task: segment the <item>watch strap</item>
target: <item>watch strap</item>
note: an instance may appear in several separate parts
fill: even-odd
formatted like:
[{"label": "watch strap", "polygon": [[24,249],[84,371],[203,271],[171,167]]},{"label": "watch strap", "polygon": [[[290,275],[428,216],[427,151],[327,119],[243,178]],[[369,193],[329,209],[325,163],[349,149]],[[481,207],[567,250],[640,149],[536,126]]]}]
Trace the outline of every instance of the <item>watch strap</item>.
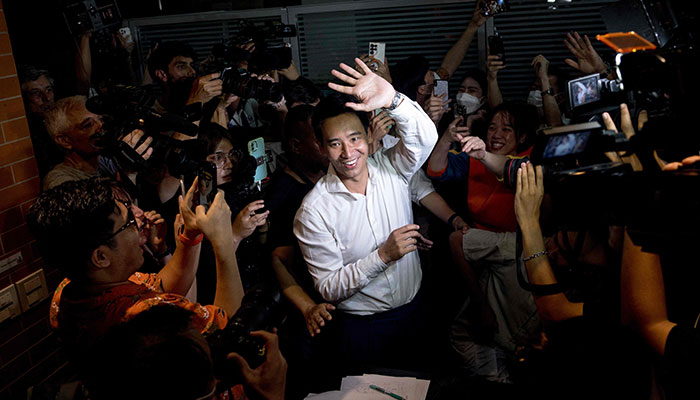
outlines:
[{"label": "watch strap", "polygon": [[387,108],[388,111],[392,111],[392,110],[396,109],[400,102],[403,97],[403,95],[397,91],[396,91],[390,107]]}]

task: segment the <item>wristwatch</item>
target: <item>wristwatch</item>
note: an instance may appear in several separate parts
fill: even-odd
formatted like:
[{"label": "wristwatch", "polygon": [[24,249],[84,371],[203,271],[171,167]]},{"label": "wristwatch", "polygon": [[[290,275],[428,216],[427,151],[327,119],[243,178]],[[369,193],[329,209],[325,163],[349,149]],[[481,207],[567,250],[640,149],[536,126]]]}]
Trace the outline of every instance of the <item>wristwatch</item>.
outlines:
[{"label": "wristwatch", "polygon": [[554,96],[555,94],[554,89],[550,87],[549,89],[542,91],[541,90],[541,94],[544,98],[545,95],[550,95]]},{"label": "wristwatch", "polygon": [[403,97],[403,95],[397,91],[396,91],[390,107],[386,108],[389,111],[391,111],[395,109],[400,103]]}]

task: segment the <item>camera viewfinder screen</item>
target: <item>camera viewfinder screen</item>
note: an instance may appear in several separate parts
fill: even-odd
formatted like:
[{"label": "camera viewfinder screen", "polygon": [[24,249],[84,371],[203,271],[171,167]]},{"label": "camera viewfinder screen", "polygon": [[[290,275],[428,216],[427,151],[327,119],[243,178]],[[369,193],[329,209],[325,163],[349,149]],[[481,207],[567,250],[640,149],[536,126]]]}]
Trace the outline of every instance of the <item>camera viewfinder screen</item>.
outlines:
[{"label": "camera viewfinder screen", "polygon": [[591,131],[584,131],[560,135],[552,136],[548,141],[543,152],[543,158],[548,159],[572,155],[581,153],[585,150],[591,134]]},{"label": "camera viewfinder screen", "polygon": [[570,81],[568,82],[571,105],[574,108],[597,101],[601,99],[600,90],[598,83],[598,74],[588,76]]}]

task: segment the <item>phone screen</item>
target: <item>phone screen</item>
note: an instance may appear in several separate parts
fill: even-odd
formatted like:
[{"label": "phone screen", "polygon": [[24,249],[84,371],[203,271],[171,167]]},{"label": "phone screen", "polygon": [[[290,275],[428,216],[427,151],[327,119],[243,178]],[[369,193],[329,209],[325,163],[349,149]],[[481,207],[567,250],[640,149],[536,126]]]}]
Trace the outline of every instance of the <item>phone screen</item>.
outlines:
[{"label": "phone screen", "polygon": [[196,199],[198,200],[198,204],[203,206],[208,209],[217,193],[216,171],[217,171],[215,163],[205,161],[200,164],[198,171],[198,183]]}]

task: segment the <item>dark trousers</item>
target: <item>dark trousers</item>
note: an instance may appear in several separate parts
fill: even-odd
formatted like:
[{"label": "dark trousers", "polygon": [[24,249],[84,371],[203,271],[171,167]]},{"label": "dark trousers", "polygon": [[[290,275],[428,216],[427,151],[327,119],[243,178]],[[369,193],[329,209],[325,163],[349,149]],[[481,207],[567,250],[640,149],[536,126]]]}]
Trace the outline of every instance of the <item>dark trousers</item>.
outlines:
[{"label": "dark trousers", "polygon": [[328,327],[328,335],[324,352],[329,363],[333,363],[329,367],[337,370],[340,375],[358,374],[376,368],[388,368],[406,370],[413,370],[420,364],[422,357],[420,353],[423,348],[421,316],[421,297],[420,292],[411,302],[392,310],[367,316],[359,316],[336,311],[333,315],[333,319]]}]

